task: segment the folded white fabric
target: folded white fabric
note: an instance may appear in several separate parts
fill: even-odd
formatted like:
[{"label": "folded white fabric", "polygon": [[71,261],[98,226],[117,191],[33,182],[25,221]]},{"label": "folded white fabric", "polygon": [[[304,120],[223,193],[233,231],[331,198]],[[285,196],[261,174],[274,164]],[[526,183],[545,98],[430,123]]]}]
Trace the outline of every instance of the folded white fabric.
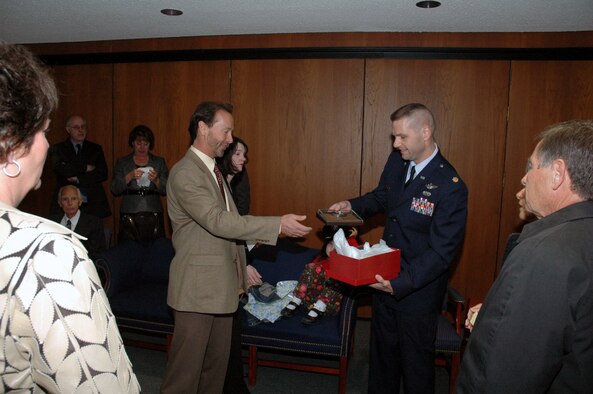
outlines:
[{"label": "folded white fabric", "polygon": [[384,240],[380,240],[380,242],[371,246],[368,242],[365,242],[362,249],[348,244],[343,230],[339,229],[335,234],[333,238],[335,249],[338,254],[357,259],[362,259],[381,254],[392,252],[393,250],[387,246]]}]

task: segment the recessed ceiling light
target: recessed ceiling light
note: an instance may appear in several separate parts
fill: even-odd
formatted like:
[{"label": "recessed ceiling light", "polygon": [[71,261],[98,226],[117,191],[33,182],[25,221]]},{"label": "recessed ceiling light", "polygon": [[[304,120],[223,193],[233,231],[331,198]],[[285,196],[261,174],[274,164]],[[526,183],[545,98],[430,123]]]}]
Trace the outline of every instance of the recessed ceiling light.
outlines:
[{"label": "recessed ceiling light", "polygon": [[174,9],[162,9],[160,12],[165,15],[170,16],[178,16],[183,14],[184,13],[180,10]]},{"label": "recessed ceiling light", "polygon": [[440,6],[441,4],[440,2],[436,1],[421,1],[417,3],[416,2],[416,6],[420,8],[435,8]]}]

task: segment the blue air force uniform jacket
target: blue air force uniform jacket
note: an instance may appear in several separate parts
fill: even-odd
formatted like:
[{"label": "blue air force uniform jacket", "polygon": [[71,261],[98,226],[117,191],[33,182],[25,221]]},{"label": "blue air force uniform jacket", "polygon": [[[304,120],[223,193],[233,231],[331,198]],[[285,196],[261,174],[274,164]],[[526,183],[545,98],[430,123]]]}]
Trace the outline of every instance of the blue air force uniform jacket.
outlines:
[{"label": "blue air force uniform jacket", "polygon": [[395,296],[384,295],[383,300],[390,308],[411,313],[430,313],[440,311],[448,280],[449,268],[461,246],[464,237],[467,214],[467,188],[454,168],[439,152],[414,179],[404,191],[404,185],[409,162],[402,159],[400,153],[396,151],[389,156],[378,185],[374,190],[358,198],[351,200],[352,208],[364,218],[380,213],[386,213],[386,223],[383,238],[388,246],[401,249],[401,271],[399,276],[391,281]]}]

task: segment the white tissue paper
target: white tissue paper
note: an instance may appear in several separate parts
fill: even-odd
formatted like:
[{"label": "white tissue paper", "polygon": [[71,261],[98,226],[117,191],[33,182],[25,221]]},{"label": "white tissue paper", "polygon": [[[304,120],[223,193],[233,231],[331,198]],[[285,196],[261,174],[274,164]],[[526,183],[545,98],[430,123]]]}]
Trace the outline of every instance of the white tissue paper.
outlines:
[{"label": "white tissue paper", "polygon": [[394,250],[387,246],[384,240],[380,240],[380,242],[371,246],[367,241],[365,243],[362,249],[348,244],[343,230],[339,229],[335,234],[333,238],[335,249],[338,254],[357,259],[362,259],[381,254],[392,252]]},{"label": "white tissue paper", "polygon": [[137,168],[143,172],[142,176],[138,179],[137,178],[137,183],[139,187],[149,187],[150,185],[150,181],[148,178],[149,171],[153,169],[153,168],[149,166],[145,167],[143,167]]}]

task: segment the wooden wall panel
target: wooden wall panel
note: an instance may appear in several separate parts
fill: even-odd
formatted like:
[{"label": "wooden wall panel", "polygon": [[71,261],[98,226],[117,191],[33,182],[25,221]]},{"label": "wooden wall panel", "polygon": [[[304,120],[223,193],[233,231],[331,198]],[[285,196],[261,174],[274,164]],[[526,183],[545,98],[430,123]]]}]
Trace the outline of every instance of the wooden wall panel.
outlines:
[{"label": "wooden wall panel", "polygon": [[[114,133],[113,162],[109,163],[112,171],[117,158],[128,154],[132,151],[128,144],[129,133],[137,124],[144,124],[150,127],[155,135],[154,154],[165,158],[169,169],[185,154],[190,144],[188,129],[189,120],[197,105],[203,100],[229,101],[230,61],[147,63],[119,64],[115,66],[114,77]],[[117,224],[119,218],[119,208],[121,197],[117,197],[115,205],[114,215]],[[167,235],[170,236],[168,217],[165,213],[166,221]],[[166,201],[164,197],[162,202],[166,207]]]},{"label": "wooden wall panel", "polygon": [[[52,144],[65,140],[68,136],[65,127],[66,118],[77,113],[86,119],[88,131],[87,139],[103,146],[107,162],[111,163],[112,129],[112,65],[77,65],[75,66],[56,66],[52,70],[59,92],[59,106],[57,111],[53,114],[50,126],[51,132],[47,134],[48,142]],[[54,175],[48,158],[43,173],[41,190],[31,192],[19,207],[24,210],[43,216],[49,215],[50,199],[56,184]],[[112,223],[112,218],[105,218],[104,224],[110,227]],[[108,197],[110,196],[109,185],[105,181],[104,186]]]},{"label": "wooden wall panel", "polygon": [[[362,193],[368,192],[376,186],[385,162],[392,149],[390,114],[400,106],[410,102],[422,102],[433,111],[437,123],[435,137],[440,150],[456,168],[468,186],[469,192],[469,210],[466,237],[460,260],[453,276],[453,284],[467,296],[475,298],[484,294],[490,286],[495,270],[499,222],[500,198],[502,189],[509,68],[509,61],[419,60],[368,60],[366,78],[364,143],[362,174]],[[375,241],[382,236],[384,217],[371,223],[374,227],[364,237]]]},{"label": "wooden wall panel", "polygon": [[505,186],[503,194],[503,202],[500,214],[501,218],[501,227],[499,243],[499,257],[498,261],[500,265],[508,233],[520,230],[522,224],[518,217],[518,208],[515,193],[522,188],[520,181],[524,175],[526,163],[535,146],[535,138],[546,126],[559,122],[574,119],[593,119],[593,61],[544,61],[538,62],[512,61],[512,77],[510,91],[510,105],[505,165]]},{"label": "wooden wall panel", "polygon": [[[362,132],[363,80],[364,60],[261,60],[257,61],[233,61],[232,74],[232,102],[235,106],[235,135],[241,136],[249,146],[249,162],[247,166],[251,181],[252,199],[251,212],[257,215],[279,215],[293,212],[307,215],[306,224],[317,230],[322,227],[322,223],[316,216],[316,209],[328,207],[333,202],[359,193]],[[303,244],[320,247],[322,241],[312,232]]]},{"label": "wooden wall panel", "polygon": [[[315,216],[315,210],[332,202],[369,191],[376,185],[391,146],[389,113],[409,101],[423,101],[436,113],[438,145],[467,182],[470,194],[468,230],[461,258],[453,277],[453,284],[476,302],[485,295],[495,275],[507,234],[519,226],[515,196],[535,135],[547,124],[574,118],[593,118],[593,61],[540,61],[351,59],[289,60],[242,60],[59,66],[53,67],[61,92],[61,105],[52,122],[51,144],[67,137],[63,125],[67,114],[80,113],[88,120],[90,139],[103,145],[111,171],[116,157],[128,153],[127,134],[136,123],[146,123],[157,133],[155,153],[165,157],[171,167],[188,148],[187,123],[196,104],[204,99],[229,100],[235,105],[235,134],[244,137],[249,145],[254,214],[278,215],[290,211],[308,214],[307,223],[319,230],[321,223]],[[545,48],[593,47],[593,32],[557,33],[342,33],[199,37],[103,42],[32,45],[37,54],[74,54],[70,61],[79,56],[81,64],[92,60],[83,54],[189,49],[366,47],[466,48]],[[54,182],[51,170],[45,169],[41,191],[31,192],[20,208],[45,216]],[[373,243],[381,237],[384,219],[378,218],[366,227],[364,237]],[[109,226],[118,216],[119,202],[112,200],[114,216],[106,221]],[[303,241],[310,246],[321,245],[315,234]]]}]

